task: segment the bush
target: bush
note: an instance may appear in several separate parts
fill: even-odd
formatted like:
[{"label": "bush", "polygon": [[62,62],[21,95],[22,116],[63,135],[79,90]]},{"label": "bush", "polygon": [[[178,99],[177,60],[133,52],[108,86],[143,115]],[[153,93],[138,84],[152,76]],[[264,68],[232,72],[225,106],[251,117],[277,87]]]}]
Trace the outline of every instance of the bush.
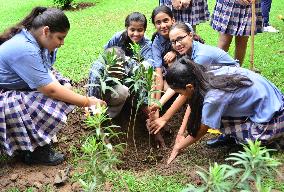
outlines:
[{"label": "bush", "polygon": [[57,7],[62,8],[60,9],[65,9],[71,7],[71,5],[74,0],[53,0],[54,5]]}]

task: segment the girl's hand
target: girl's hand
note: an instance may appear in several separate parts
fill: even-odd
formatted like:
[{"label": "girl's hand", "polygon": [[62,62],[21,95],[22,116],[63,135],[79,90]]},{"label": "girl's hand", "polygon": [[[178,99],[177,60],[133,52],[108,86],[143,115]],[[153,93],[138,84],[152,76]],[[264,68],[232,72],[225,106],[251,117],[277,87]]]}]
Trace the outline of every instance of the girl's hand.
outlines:
[{"label": "girl's hand", "polygon": [[182,6],[181,0],[172,0],[172,5],[174,9],[179,10],[183,7]]},{"label": "girl's hand", "polygon": [[149,111],[154,112],[160,109],[160,108],[158,104],[155,103],[149,106]]},{"label": "girl's hand", "polygon": [[176,53],[172,51],[168,52],[164,57],[164,61],[168,64],[172,62],[176,57]]},{"label": "girl's hand", "polygon": [[242,5],[251,5],[253,0],[237,0],[237,4],[238,3]]},{"label": "girl's hand", "polygon": [[191,0],[181,0],[182,8],[182,9],[186,9],[190,6]]},{"label": "girl's hand", "polygon": [[180,144],[181,143],[185,140],[185,137],[183,135],[179,134],[176,137],[175,144],[172,151],[170,156],[168,160],[167,159],[167,164],[170,164],[177,156],[180,152],[181,149]]},{"label": "girl's hand", "polygon": [[107,105],[106,102],[100,99],[98,99],[95,97],[88,97],[89,100],[88,105],[88,106],[97,105],[106,106]]},{"label": "girl's hand", "polygon": [[147,123],[146,124],[148,129],[151,134],[157,134],[165,125],[167,121],[162,118],[164,117],[160,117],[160,118],[154,120],[150,119],[147,119]]}]

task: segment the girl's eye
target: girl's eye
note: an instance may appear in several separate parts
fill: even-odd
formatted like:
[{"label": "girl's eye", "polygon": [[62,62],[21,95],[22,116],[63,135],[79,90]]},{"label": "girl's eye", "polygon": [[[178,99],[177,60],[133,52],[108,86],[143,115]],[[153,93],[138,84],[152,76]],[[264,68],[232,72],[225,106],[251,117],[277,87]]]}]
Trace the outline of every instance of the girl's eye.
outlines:
[{"label": "girl's eye", "polygon": [[169,21],[169,19],[167,18],[163,20],[164,23],[168,23]]},{"label": "girl's eye", "polygon": [[160,25],[161,23],[161,21],[156,21],[155,23],[156,25]]}]

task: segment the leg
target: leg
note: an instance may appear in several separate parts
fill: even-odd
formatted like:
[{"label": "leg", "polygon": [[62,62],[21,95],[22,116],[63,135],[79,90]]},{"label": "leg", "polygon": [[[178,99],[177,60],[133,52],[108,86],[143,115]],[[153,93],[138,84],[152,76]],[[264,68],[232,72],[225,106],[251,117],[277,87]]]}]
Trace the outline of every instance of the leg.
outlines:
[{"label": "leg", "polygon": [[222,49],[227,52],[228,52],[233,36],[231,35],[219,33],[218,47]]},{"label": "leg", "polygon": [[242,66],[245,56],[247,47],[247,43],[249,38],[249,36],[236,36],[235,39],[235,59],[239,60],[240,64],[240,66]]},{"label": "leg", "polygon": [[264,28],[265,27],[269,26],[269,14],[271,7],[272,0],[261,0],[261,7],[264,24]]}]

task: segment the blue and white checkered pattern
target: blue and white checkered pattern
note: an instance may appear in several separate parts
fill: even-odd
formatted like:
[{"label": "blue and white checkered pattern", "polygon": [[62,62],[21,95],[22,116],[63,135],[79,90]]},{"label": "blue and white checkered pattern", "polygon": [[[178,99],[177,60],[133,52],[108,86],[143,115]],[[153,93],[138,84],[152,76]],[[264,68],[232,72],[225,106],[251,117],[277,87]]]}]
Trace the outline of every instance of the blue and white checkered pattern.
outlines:
[{"label": "blue and white checkered pattern", "polygon": [[42,146],[50,143],[52,138],[67,121],[67,114],[73,110],[74,106],[48,97],[37,91],[17,91],[13,90],[9,91],[0,90],[0,135],[1,151],[3,151],[9,155],[13,155],[16,150],[26,150],[33,151],[38,146]]},{"label": "blue and white checkered pattern", "polygon": [[202,23],[208,21],[210,17],[210,12],[209,14],[207,2],[206,0],[192,0],[190,5],[189,8],[181,10],[176,10],[172,8],[172,4],[171,0],[160,0],[160,5],[165,5],[171,8],[173,12],[175,20],[179,22],[183,22],[188,23],[192,25],[197,25],[200,23]]},{"label": "blue and white checkered pattern", "polygon": [[236,138],[240,143],[246,143],[246,139],[256,140],[257,139],[261,141],[263,142],[261,143],[268,143],[273,140],[277,138],[284,138],[284,111],[279,114],[275,115],[270,121],[266,123],[261,123],[263,124],[253,122],[248,118],[236,118],[230,117],[222,118],[222,124],[220,130],[223,134],[227,135],[231,135],[231,136]]},{"label": "blue and white checkered pattern", "polygon": [[[213,29],[219,32],[235,36],[250,36],[251,34],[251,24],[252,10],[251,5],[245,6],[247,5],[242,5],[238,4],[235,0],[217,0],[211,20],[211,25]],[[261,5],[260,1],[256,1],[256,6],[255,4],[256,10],[256,22],[255,33],[260,33],[263,31],[262,24],[263,21],[262,16],[261,9]]]}]

